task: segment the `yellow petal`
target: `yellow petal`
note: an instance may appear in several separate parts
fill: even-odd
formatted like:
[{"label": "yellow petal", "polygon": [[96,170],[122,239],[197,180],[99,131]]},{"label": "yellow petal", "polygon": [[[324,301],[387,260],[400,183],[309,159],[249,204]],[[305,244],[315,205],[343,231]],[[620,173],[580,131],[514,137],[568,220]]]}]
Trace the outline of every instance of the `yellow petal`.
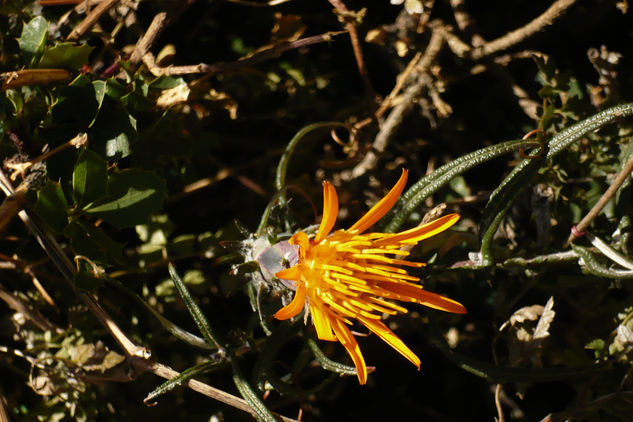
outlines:
[{"label": "yellow petal", "polygon": [[337,339],[332,330],[327,311],[323,309],[319,306],[315,305],[316,301],[310,301],[310,309],[313,323],[315,327],[317,333],[317,337],[322,340],[331,341],[336,341]]},{"label": "yellow petal", "polygon": [[348,230],[350,231],[357,230],[361,233],[368,229],[384,216],[395,204],[406,184],[408,174],[408,170],[404,169],[403,170],[400,178],[394,187],[390,190],[388,194],[375,205]]},{"label": "yellow petal", "polygon": [[305,258],[307,252],[309,248],[309,239],[306,233],[300,231],[295,234],[289,239],[289,243],[293,245],[299,245],[299,252],[300,258]]},{"label": "yellow petal", "polygon": [[275,276],[276,277],[280,279],[298,281],[300,280],[301,272],[299,265],[295,265],[295,266],[283,270],[276,273]]},{"label": "yellow petal", "polygon": [[415,365],[419,369],[421,364],[420,360],[415,353],[414,353],[388,328],[381,322],[376,320],[368,319],[364,317],[359,317],[358,320],[366,326],[370,330],[380,337],[384,341]]},{"label": "yellow petal", "polygon": [[439,218],[431,222],[399,233],[391,237],[378,240],[374,242],[374,246],[379,246],[389,244],[393,244],[397,242],[412,241],[417,242],[433,236],[449,228],[459,220],[460,216],[454,213]]},{"label": "yellow petal", "polygon": [[367,370],[365,362],[359,347],[354,337],[343,321],[337,318],[331,319],[332,328],[340,342],[345,348],[352,359],[356,368],[360,385],[365,385],[367,378]]},{"label": "yellow petal", "polygon": [[[462,314],[466,313],[466,308],[458,302],[446,297],[425,290],[420,286],[398,282],[388,282],[378,281],[377,285],[382,288],[397,295],[398,300],[411,302],[421,304],[428,307],[449,312]],[[384,297],[390,297],[386,295]]]},{"label": "yellow petal", "polygon": [[323,207],[323,216],[317,233],[314,242],[317,243],[324,239],[331,231],[336,221],[338,212],[338,198],[334,186],[328,182],[323,182],[323,189],[324,202]]},{"label": "yellow petal", "polygon": [[305,304],[306,288],[304,283],[298,283],[294,298],[290,303],[275,313],[274,318],[281,320],[285,320],[293,317],[300,313],[303,308]]}]

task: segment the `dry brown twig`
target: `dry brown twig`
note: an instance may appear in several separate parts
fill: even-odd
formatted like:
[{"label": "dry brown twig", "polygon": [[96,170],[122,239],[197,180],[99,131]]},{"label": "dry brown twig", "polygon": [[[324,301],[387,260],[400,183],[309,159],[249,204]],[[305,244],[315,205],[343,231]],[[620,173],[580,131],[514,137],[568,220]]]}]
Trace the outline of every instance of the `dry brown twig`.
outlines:
[{"label": "dry brown twig", "polygon": [[369,96],[373,96],[374,92],[363,57],[362,49],[356,25],[350,17],[350,11],[341,0],[329,0],[330,4],[332,4],[339,15],[345,22],[345,28],[347,32],[349,32],[351,44],[352,46],[359,73],[361,77],[367,93]]},{"label": "dry brown twig", "polygon": [[571,7],[577,0],[556,0],[545,12],[527,24],[500,37],[472,50],[470,55],[472,59],[477,60],[508,48],[515,45],[538,32],[551,25]]},{"label": "dry brown twig", "polygon": [[572,242],[577,238],[581,236],[591,223],[595,217],[599,214],[609,201],[613,198],[617,191],[624,182],[631,174],[633,171],[633,155],[623,167],[609,187],[591,209],[572,230],[571,234],[567,240],[566,245],[570,244]]},{"label": "dry brown twig", "polygon": [[164,28],[167,15],[164,11],[160,13],[156,14],[145,33],[137,43],[130,57],[130,61],[134,66],[140,63],[144,56],[150,49],[156,40],[163,28]]},{"label": "dry brown twig", "polygon": [[[256,415],[246,401],[240,398],[226,392],[194,379],[189,379],[184,385],[194,391],[248,413]],[[145,360],[136,360],[133,365],[139,372],[150,372],[158,376],[168,380],[180,375],[180,373],[162,364]],[[276,414],[279,419],[284,422],[299,422],[294,419]]]},{"label": "dry brown twig", "polygon": [[6,289],[1,283],[0,285],[0,299],[4,301],[9,307],[15,311],[20,313],[35,324],[39,328],[43,331],[51,331],[58,334],[63,332],[64,330],[52,323],[38,312],[39,311],[33,309],[12,293]]},{"label": "dry brown twig", "polygon": [[260,52],[252,56],[232,62],[213,64],[200,63],[193,65],[175,66],[161,67],[156,64],[154,56],[150,53],[146,53],[143,57],[143,63],[147,66],[149,71],[156,76],[164,75],[169,76],[206,73],[212,73],[236,69],[255,64],[278,56],[287,51],[319,43],[331,41],[333,37],[346,33],[346,31],[339,31],[337,32],[329,32],[314,36],[304,38],[291,42],[283,43],[269,49]]},{"label": "dry brown twig", "polygon": [[103,0],[85,17],[83,21],[78,24],[71,32],[66,39],[73,42],[82,36],[91,28],[95,25],[101,16],[117,4],[121,0]]},{"label": "dry brown twig", "polygon": [[247,6],[260,7],[271,7],[276,6],[290,1],[292,0],[270,0],[266,2],[260,2],[244,0],[227,0],[227,1],[232,3],[239,4]]},{"label": "dry brown twig", "polygon": [[352,169],[341,173],[341,179],[345,181],[357,178],[376,166],[379,156],[385,149],[393,133],[401,123],[406,114],[410,110],[415,98],[419,97],[425,88],[427,88],[434,82],[427,71],[441,50],[444,40],[441,32],[432,24],[434,28],[428,45],[424,53],[415,66],[415,70],[410,75],[415,78],[413,83],[408,87],[402,95],[399,102],[390,112],[375,138],[372,144],[372,149],[366,153],[362,160]]},{"label": "dry brown twig", "polygon": [[10,422],[9,415],[9,413],[7,409],[7,404],[6,399],[4,395],[4,393],[1,388],[0,391],[0,422]]}]

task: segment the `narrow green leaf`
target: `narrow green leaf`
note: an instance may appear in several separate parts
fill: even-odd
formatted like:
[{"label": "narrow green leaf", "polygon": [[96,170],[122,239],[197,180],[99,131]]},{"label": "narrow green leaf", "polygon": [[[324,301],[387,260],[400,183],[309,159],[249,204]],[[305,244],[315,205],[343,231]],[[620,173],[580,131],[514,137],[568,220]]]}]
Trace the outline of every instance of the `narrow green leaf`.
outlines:
[{"label": "narrow green leaf", "polygon": [[45,18],[41,16],[37,16],[24,25],[21,36],[18,40],[23,62],[28,66],[30,66],[35,63],[38,57],[42,52],[45,45],[48,28],[48,23]]},{"label": "narrow green leaf", "polygon": [[155,398],[168,392],[188,381],[197,375],[205,373],[213,369],[222,363],[217,361],[206,361],[182,371],[179,375],[166,381],[147,395],[143,401],[146,404],[150,404]]},{"label": "narrow green leaf", "polygon": [[277,422],[278,420],[266,406],[245,378],[239,365],[236,360],[235,356],[231,356],[231,361],[233,368],[233,380],[238,390],[242,396],[248,403],[259,421],[268,422]]},{"label": "narrow green leaf", "polygon": [[161,208],[166,195],[166,188],[165,181],[154,173],[136,169],[129,169],[110,175],[108,182],[108,194],[107,198],[84,208],[85,211],[98,217],[120,228],[146,223],[151,214]]},{"label": "narrow green leaf", "polygon": [[203,336],[209,345],[215,345],[221,353],[224,350],[217,336],[203,313],[195,302],[188,290],[185,284],[176,271],[174,266],[170,263],[168,267],[170,275],[186,307]]},{"label": "narrow green leaf", "polygon": [[355,367],[346,365],[335,361],[328,358],[318,346],[317,342],[313,338],[308,338],[307,343],[310,349],[319,363],[323,369],[340,374],[357,376],[357,371]]},{"label": "narrow green leaf", "polygon": [[80,207],[105,197],[107,192],[107,163],[96,153],[86,148],[79,157],[73,171],[73,192],[77,205]]},{"label": "narrow green leaf", "polygon": [[37,199],[34,210],[45,223],[56,233],[61,233],[68,222],[68,204],[60,184],[49,180],[48,182],[37,194]]}]

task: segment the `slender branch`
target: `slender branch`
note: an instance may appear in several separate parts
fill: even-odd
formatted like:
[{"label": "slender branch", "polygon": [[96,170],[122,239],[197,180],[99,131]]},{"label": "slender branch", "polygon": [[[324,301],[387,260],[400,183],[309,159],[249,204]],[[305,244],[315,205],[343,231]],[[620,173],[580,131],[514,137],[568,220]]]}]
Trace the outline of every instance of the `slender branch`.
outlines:
[{"label": "slender branch", "polygon": [[63,330],[52,323],[38,312],[30,307],[19,298],[11,293],[10,291],[6,290],[2,284],[0,284],[0,299],[7,303],[7,305],[15,311],[20,313],[30,320],[43,331],[51,331],[59,334],[65,330]]},{"label": "slender branch", "polygon": [[340,31],[336,32],[328,32],[320,35],[304,38],[291,42],[283,43],[249,57],[235,61],[226,63],[211,64],[201,63],[192,65],[161,67],[156,64],[154,56],[150,53],[143,55],[143,63],[147,66],[151,73],[157,76],[165,75],[170,76],[204,73],[213,73],[236,69],[255,64],[278,56],[287,51],[318,43],[331,41],[334,36],[340,35],[346,33],[346,31]]},{"label": "slender branch", "polygon": [[135,65],[141,62],[143,57],[150,49],[164,27],[167,14],[164,12],[156,14],[147,30],[143,36],[137,43],[130,57],[130,62]]},{"label": "slender branch", "polygon": [[495,392],[495,404],[497,412],[498,417],[497,418],[497,422],[503,422],[505,421],[503,413],[503,409],[501,405],[501,402],[500,397],[502,389],[502,385],[500,383],[496,385]]},{"label": "slender branch", "polygon": [[477,60],[508,48],[515,45],[538,32],[542,30],[546,27],[553,24],[555,20],[564,14],[577,0],[557,0],[542,14],[524,26],[512,31],[501,37],[486,43],[480,47],[474,49],[471,53],[471,58]]},{"label": "slender branch", "polygon": [[573,242],[590,224],[593,220],[601,211],[616,193],[619,188],[629,176],[633,170],[633,156],[631,156],[613,182],[609,188],[604,193],[588,213],[580,221],[572,232],[567,240],[567,244]]},{"label": "slender branch", "polygon": [[264,2],[260,2],[244,0],[225,0],[232,3],[248,6],[259,7],[271,7],[279,5],[287,2],[292,0],[271,0]]},{"label": "slender branch", "polygon": [[[362,49],[361,46],[356,25],[351,19],[346,19],[345,28],[347,32],[349,32],[351,42],[359,73],[365,86],[366,93],[370,96],[373,95],[374,91],[364,62]],[[332,4],[341,17],[343,17],[350,14],[350,13],[345,4],[340,0],[329,0],[330,4]]]},{"label": "slender branch", "polygon": [[67,40],[72,41],[76,40],[82,36],[91,28],[96,24],[100,17],[117,4],[120,0],[104,0],[98,4],[93,11],[86,16],[83,21],[78,24],[71,32],[67,38]]},{"label": "slender branch", "polygon": [[351,180],[363,175],[369,170],[374,168],[378,162],[379,154],[385,150],[393,134],[411,108],[415,98],[419,97],[424,89],[429,87],[433,82],[427,71],[441,50],[444,40],[441,31],[434,30],[424,54],[418,62],[414,73],[417,77],[416,81],[406,89],[400,102],[393,109],[389,114],[373,142],[372,148],[352,170],[340,173],[343,180]]},{"label": "slender branch", "polygon": [[[185,385],[192,390],[211,398],[248,413],[255,415],[255,413],[248,403],[243,399],[199,381],[193,379],[186,381]],[[151,372],[156,375],[165,379],[171,379],[181,374],[180,373],[160,363],[153,362],[146,360],[133,360],[133,366],[139,372]],[[282,422],[297,422],[296,420],[280,415],[276,415]]]},{"label": "slender branch", "polygon": [[0,422],[10,422],[9,413],[7,409],[7,404],[6,399],[4,393],[0,387]]}]

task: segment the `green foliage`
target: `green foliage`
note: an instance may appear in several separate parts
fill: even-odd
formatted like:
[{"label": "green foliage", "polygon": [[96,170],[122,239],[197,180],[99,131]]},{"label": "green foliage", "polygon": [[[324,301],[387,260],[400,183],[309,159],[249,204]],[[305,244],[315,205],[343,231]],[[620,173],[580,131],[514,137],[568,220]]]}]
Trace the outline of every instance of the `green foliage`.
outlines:
[{"label": "green foliage", "polygon": [[165,181],[154,173],[136,169],[128,169],[108,176],[107,183],[107,194],[105,198],[84,207],[84,211],[100,218],[120,228],[133,226],[146,222],[150,214],[160,209],[166,194]]},{"label": "green foliage", "polygon": [[[75,34],[86,17],[84,4],[51,6],[32,0],[0,2],[0,149],[3,161],[0,257],[0,406],[15,420],[273,420],[302,411],[304,420],[491,420],[500,416],[494,402],[497,397],[506,420],[631,420],[633,354],[632,186],[628,178],[590,223],[587,234],[568,244],[570,229],[589,213],[633,155],[633,84],[630,15],[625,2],[578,2],[537,32],[496,51],[494,39],[522,27],[549,6],[527,2],[464,2],[462,11],[452,11],[452,1],[344,2],[349,10],[332,13],[333,2],[262,2],[258,8],[247,2],[118,2],[83,33]],[[314,234],[321,214],[321,180],[332,180],[339,193],[339,228],[349,227],[390,188],[402,166],[409,169],[409,182],[401,199],[375,230],[395,232],[413,227],[436,213],[459,212],[462,220],[450,231],[426,240],[410,251],[410,259],[429,263],[420,276],[425,287],[464,302],[469,314],[454,316],[412,305],[407,314],[386,318],[386,322],[424,362],[418,373],[373,336],[357,338],[371,372],[367,386],[358,388],[354,369],[340,343],[317,340],[309,315],[281,323],[272,316],[295,295],[291,283],[274,277],[297,253],[286,241],[298,229]],[[142,58],[132,53],[154,17],[166,11],[168,20]],[[207,384],[206,397],[186,391],[192,378]],[[144,372],[160,375],[159,364],[179,372],[166,382]],[[120,335],[153,357],[129,353]],[[65,81],[50,80],[55,71],[71,75]],[[359,36],[334,32],[355,25]]]},{"label": "green foliage", "polygon": [[25,65],[30,66],[34,64],[44,50],[48,31],[48,23],[43,16],[37,16],[23,26],[22,33],[19,39],[19,44],[22,60]]}]

